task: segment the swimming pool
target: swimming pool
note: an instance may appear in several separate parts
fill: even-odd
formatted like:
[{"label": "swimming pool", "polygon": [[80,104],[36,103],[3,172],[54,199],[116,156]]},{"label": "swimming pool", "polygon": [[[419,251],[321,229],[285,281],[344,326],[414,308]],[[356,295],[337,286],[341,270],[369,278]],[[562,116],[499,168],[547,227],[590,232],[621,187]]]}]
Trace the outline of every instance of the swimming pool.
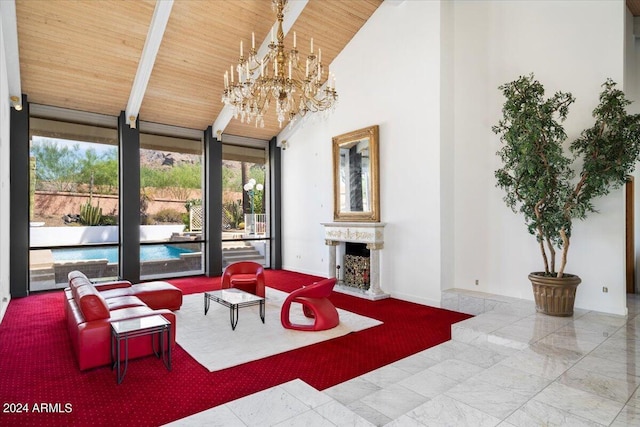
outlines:
[{"label": "swimming pool", "polygon": [[[118,263],[118,249],[115,247],[100,247],[98,248],[89,247],[85,248],[61,249],[52,249],[52,253],[54,261],[77,261],[95,259],[107,259],[109,263]],[[150,246],[141,246],[140,257],[140,262],[148,261],[152,261],[168,259],[178,259],[182,253],[191,253],[194,251],[170,245],[152,245]]]}]

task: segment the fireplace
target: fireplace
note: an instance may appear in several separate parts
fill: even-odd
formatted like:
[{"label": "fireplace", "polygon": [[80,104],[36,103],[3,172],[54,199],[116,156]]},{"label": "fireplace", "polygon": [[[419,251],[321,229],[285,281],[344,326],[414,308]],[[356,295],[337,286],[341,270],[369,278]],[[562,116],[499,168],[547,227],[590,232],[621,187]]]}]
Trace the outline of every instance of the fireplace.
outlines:
[{"label": "fireplace", "polygon": [[388,298],[389,294],[384,293],[380,286],[380,252],[383,248],[384,243],[383,234],[385,223],[357,223],[335,222],[333,223],[323,223],[325,231],[325,242],[329,249],[329,268],[328,277],[335,277],[339,280],[334,290],[374,300]]},{"label": "fireplace", "polygon": [[370,286],[370,251],[365,243],[348,242],[344,242],[345,247],[343,259],[343,270],[341,275],[338,268],[337,276],[341,285],[347,286],[367,291]]}]

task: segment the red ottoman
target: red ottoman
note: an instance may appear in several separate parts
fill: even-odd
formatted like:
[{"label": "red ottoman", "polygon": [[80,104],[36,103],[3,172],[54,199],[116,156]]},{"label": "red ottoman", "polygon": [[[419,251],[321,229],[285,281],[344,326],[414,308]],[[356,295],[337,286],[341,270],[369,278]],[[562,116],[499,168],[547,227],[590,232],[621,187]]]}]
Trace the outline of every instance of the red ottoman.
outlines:
[{"label": "red ottoman", "polygon": [[179,310],[182,304],[183,295],[181,290],[166,282],[160,281],[152,281],[154,282],[149,282],[132,285],[132,295],[136,296],[152,309],[167,309],[173,311]]}]

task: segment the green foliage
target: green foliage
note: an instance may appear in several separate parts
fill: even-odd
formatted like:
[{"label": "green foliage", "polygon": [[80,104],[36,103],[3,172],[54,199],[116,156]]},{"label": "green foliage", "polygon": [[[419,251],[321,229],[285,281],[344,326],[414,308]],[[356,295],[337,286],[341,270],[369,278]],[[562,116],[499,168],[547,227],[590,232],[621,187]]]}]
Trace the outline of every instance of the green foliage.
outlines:
[{"label": "green foliage", "polygon": [[42,137],[39,141],[33,143],[31,147],[31,156],[35,158],[36,162],[36,179],[39,185],[45,182],[51,183],[57,191],[69,191],[76,179],[76,173],[78,169],[79,157],[79,146],[74,144],[73,149],[65,146],[60,147],[57,142]]},{"label": "green foliage", "polygon": [[101,221],[100,220],[100,225],[108,226],[113,225],[117,225],[118,223],[118,218],[114,215],[103,215]]},{"label": "green foliage", "polygon": [[[559,92],[545,100],[543,87],[531,74],[499,87],[506,99],[502,110],[503,118],[492,130],[500,136],[503,145],[497,153],[503,163],[503,167],[496,171],[497,186],[506,191],[505,202],[513,211],[522,213],[529,232],[537,237],[547,274],[561,277],[564,271],[571,233],[572,219],[585,219],[588,212],[594,212],[593,199],[609,193],[611,189],[620,187],[632,171],[640,156],[640,115],[628,115],[624,108],[630,103],[621,91],[615,89],[615,83],[609,79],[603,85],[604,89],[600,96],[600,103],[592,113],[596,120],[594,126],[582,132],[581,136],[569,146],[573,154],[572,160],[563,153],[563,144],[567,137],[561,124],[567,117],[569,105],[575,101],[570,93]],[[562,250],[561,265],[557,272],[555,268],[555,247]],[[583,164],[577,184],[574,180],[575,174],[572,166],[577,163]]]},{"label": "green foliage", "polygon": [[92,205],[90,201],[80,206],[80,222],[84,225],[93,226],[100,225],[102,218],[102,208],[99,207],[99,203],[95,206]]},{"label": "green foliage", "polygon": [[140,170],[141,178],[141,187],[146,187],[163,188],[168,189],[171,196],[178,200],[187,200],[192,189],[198,189],[202,188],[202,169],[200,164],[180,164],[167,168],[153,168],[146,166],[142,166]]},{"label": "green foliage", "polygon": [[256,185],[259,184],[263,185],[263,191],[254,190],[253,196],[254,198],[254,213],[264,213],[264,195],[265,173],[265,165],[261,164],[252,164],[249,169],[248,179],[256,179]]},{"label": "green foliage", "polygon": [[165,208],[167,209],[162,209],[153,215],[153,218],[156,223],[182,223],[182,218],[183,214],[175,209]]},{"label": "green foliage", "polygon": [[140,170],[141,186],[143,188],[151,187],[156,188],[164,188],[169,187],[171,183],[168,174],[162,170],[158,168],[151,168],[147,166],[141,166]]},{"label": "green foliage", "polygon": [[202,200],[200,199],[191,199],[186,201],[184,206],[188,213],[189,212],[190,212],[192,206],[201,206],[202,204]]},{"label": "green foliage", "polygon": [[249,174],[248,179],[252,179],[251,178],[255,179],[257,183],[260,183],[264,185],[265,177],[265,165],[261,164],[252,164],[250,168],[249,169]]},{"label": "green foliage", "polygon": [[184,226],[184,231],[189,230],[190,222],[190,217],[189,213],[183,213],[181,216],[181,221]]},{"label": "green foliage", "polygon": [[232,191],[242,191],[241,175],[241,171],[238,169],[231,168],[228,163],[223,163],[222,172],[222,186],[223,190]]},{"label": "green foliage", "polygon": [[173,167],[169,171],[169,176],[171,181],[175,187],[187,189],[198,189],[202,187],[202,169],[200,164],[188,164],[184,163]]},{"label": "green foliage", "polygon": [[[265,180],[265,165],[254,163],[228,160],[223,162],[222,173],[222,184],[223,192],[242,194],[242,198],[244,205],[240,205],[247,213],[251,212],[251,202],[250,195],[244,191],[243,186],[251,179],[255,179],[256,183],[264,186]],[[253,195],[254,209],[254,213],[261,213],[265,212],[264,191],[259,191],[255,190]],[[229,220],[224,213],[223,223],[225,227],[230,225]],[[231,209],[231,202],[227,202],[228,208],[223,207],[223,211]]]},{"label": "green foliage", "polygon": [[520,212],[524,215],[528,230],[541,242],[548,236],[556,245],[560,238],[558,230],[567,224],[562,215],[562,200],[569,190],[569,182],[574,173],[570,168],[571,160],[564,156],[562,145],[567,136],[560,122],[564,121],[568,113],[568,106],[575,101],[571,94],[559,92],[549,99],[544,99],[544,87],[530,75],[499,87],[507,100],[503,107],[503,118],[492,130],[501,136],[503,146],[497,153],[505,165],[495,173],[498,186],[506,191],[505,202],[515,212]]},{"label": "green foliage", "polygon": [[244,217],[242,207],[239,203],[235,202],[227,202],[223,204],[223,219],[224,223],[228,225],[232,229],[241,229],[240,225],[243,221]]},{"label": "green foliage", "polygon": [[31,146],[31,154],[36,160],[36,181],[41,189],[44,183],[51,183],[56,191],[70,191],[74,189],[74,184],[87,184],[91,192],[112,193],[118,188],[118,171],[117,150],[113,148],[100,155],[92,148],[85,151],[81,150],[79,144],[75,144],[70,148],[66,146],[59,146],[56,141],[45,138],[37,138]]},{"label": "green foliage", "polygon": [[605,89],[600,95],[600,103],[593,112],[593,116],[596,120],[592,127],[583,131],[578,139],[573,141],[570,148],[576,158],[582,158],[584,162],[579,181],[567,204],[566,209],[570,209],[573,217],[584,218],[588,212],[595,211],[591,201],[596,197],[607,195],[611,190],[619,188],[627,182],[627,178],[633,171],[640,156],[640,115],[628,115],[624,108],[632,103],[625,98],[623,92],[615,88],[616,84],[609,78],[603,85]]},{"label": "green foliage", "polygon": [[254,194],[254,213],[258,214],[263,212],[264,202],[263,204],[264,196],[264,190],[260,191],[255,191]]},{"label": "green foliage", "polygon": [[[265,165],[255,164],[250,164],[247,176],[247,182],[252,179],[256,179],[256,186],[261,183],[263,190],[259,190],[256,188],[254,188],[253,193],[253,200],[249,200],[249,206],[253,201],[253,213],[264,213],[264,191]],[[250,212],[250,206],[248,211],[246,212]]]},{"label": "green foliage", "polygon": [[79,157],[79,171],[76,177],[78,183],[90,184],[90,191],[102,193],[113,193],[118,187],[118,169],[117,150],[113,148],[98,156],[95,149],[90,149],[86,150],[83,157]]}]

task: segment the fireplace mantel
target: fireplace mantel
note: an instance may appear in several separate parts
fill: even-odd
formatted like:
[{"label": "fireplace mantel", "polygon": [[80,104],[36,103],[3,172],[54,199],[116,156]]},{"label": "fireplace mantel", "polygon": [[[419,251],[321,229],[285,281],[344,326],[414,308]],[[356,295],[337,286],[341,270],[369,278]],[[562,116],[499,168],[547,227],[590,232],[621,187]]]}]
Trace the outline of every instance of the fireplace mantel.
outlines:
[{"label": "fireplace mantel", "polygon": [[329,272],[328,277],[336,277],[336,248],[341,242],[360,243],[365,244],[370,251],[370,286],[368,290],[363,290],[338,284],[334,289],[337,291],[354,295],[373,300],[388,298],[389,294],[384,293],[380,286],[380,251],[384,246],[384,231],[385,223],[377,222],[372,223],[360,222],[332,222],[328,223],[322,223],[324,230],[325,242],[329,249]]},{"label": "fireplace mantel", "polygon": [[382,249],[384,242],[384,229],[385,223],[338,222],[333,222],[329,223],[322,223],[325,230],[325,240],[330,241],[343,242],[364,243],[368,245],[375,245],[380,247],[375,249]]}]

